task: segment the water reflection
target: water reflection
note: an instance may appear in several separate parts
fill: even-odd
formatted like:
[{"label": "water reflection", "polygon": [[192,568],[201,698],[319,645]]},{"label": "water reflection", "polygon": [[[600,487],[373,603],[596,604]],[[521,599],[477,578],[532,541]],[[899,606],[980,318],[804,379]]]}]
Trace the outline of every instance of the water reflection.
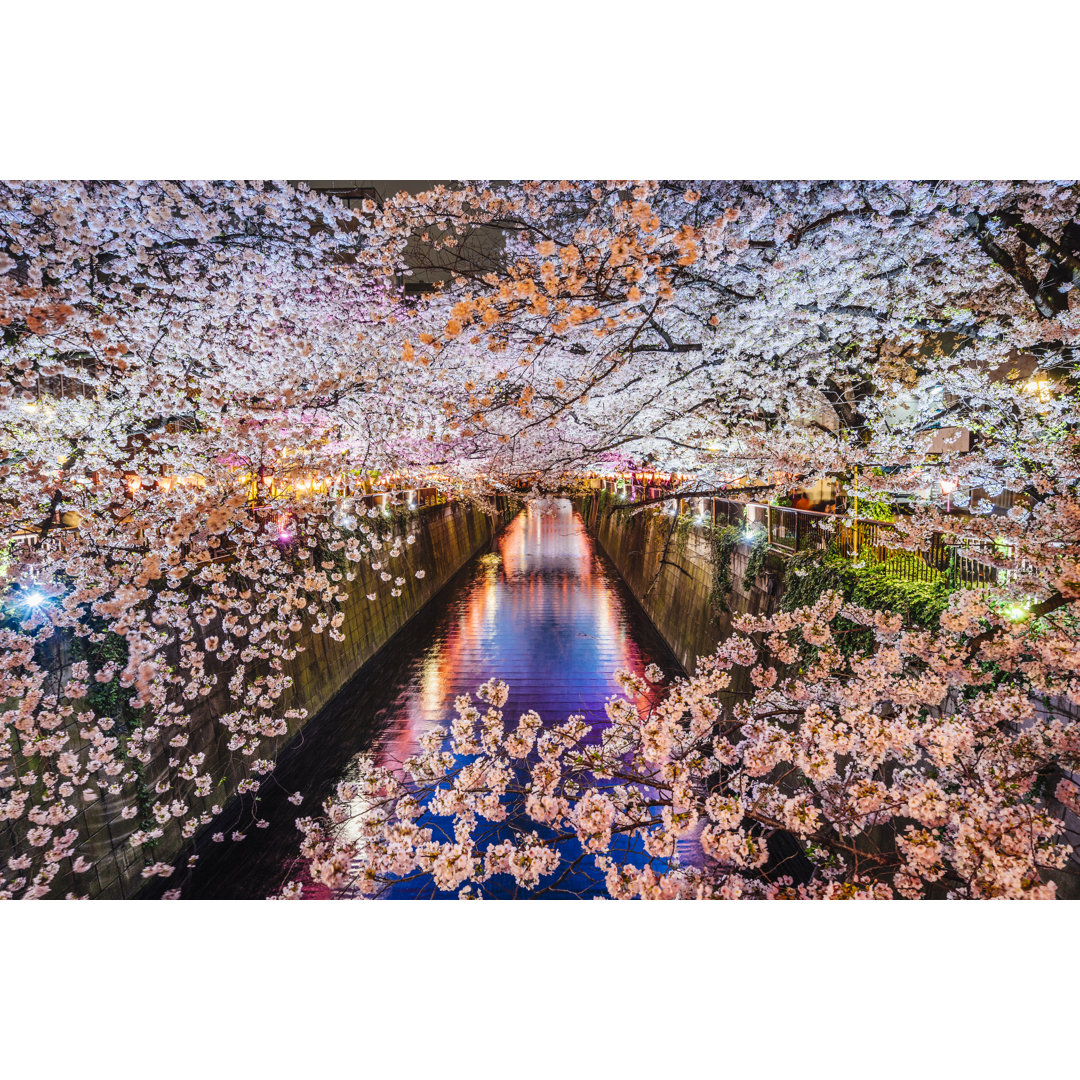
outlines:
[{"label": "water reflection", "polygon": [[[265,785],[257,815],[270,823],[266,829],[250,829],[251,806],[238,810],[247,840],[208,846],[201,854],[199,868],[184,887],[184,895],[200,898],[258,898],[276,891],[286,880],[303,879],[306,897],[325,895],[325,890],[310,882],[299,854],[294,818],[314,814],[339,780],[348,778],[357,753],[375,747],[382,762],[398,762],[417,751],[419,737],[432,727],[450,723],[453,699],[495,675],[511,686],[504,713],[509,730],[522,712],[534,708],[547,723],[561,722],[574,713],[583,713],[591,724],[605,723],[604,699],[619,691],[611,676],[620,666],[640,671],[651,661],[674,674],[677,664],[605,558],[598,553],[578,516],[565,499],[546,515],[530,507],[511,522],[497,540],[496,554],[476,558],[397,638],[370,669],[363,672],[315,719],[282,757],[272,783]],[[305,792],[305,802],[297,809],[284,797],[296,789]]]}]

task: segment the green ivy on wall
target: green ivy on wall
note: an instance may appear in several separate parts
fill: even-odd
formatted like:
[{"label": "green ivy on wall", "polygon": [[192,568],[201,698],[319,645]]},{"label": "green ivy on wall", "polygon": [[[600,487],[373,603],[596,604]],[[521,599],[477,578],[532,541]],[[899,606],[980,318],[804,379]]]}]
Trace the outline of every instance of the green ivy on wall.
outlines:
[{"label": "green ivy on wall", "polygon": [[[728,525],[705,526],[711,540],[712,584],[709,596],[709,603],[714,609],[714,617],[719,613],[731,611],[727,599],[732,587],[732,574],[731,565],[734,549],[745,539],[742,526]],[[747,590],[751,589],[755,580],[764,570],[769,548],[768,535],[764,530],[754,535],[743,579],[743,587]]]},{"label": "green ivy on wall", "polygon": [[751,543],[751,549],[743,579],[744,589],[748,591],[752,588],[755,580],[764,571],[769,544],[768,532],[764,531],[756,533]]},{"label": "green ivy on wall", "polygon": [[740,531],[738,527],[729,525],[711,527],[711,538],[712,585],[709,596],[709,604],[719,612],[729,612],[727,597],[732,587],[731,566],[732,555],[739,541]]},{"label": "green ivy on wall", "polygon": [[389,518],[396,530],[403,533],[411,528],[419,514],[419,508],[414,504],[394,504],[390,508]]},{"label": "green ivy on wall", "polygon": [[685,548],[693,525],[693,519],[691,515],[686,514],[682,514],[678,516],[674,525],[674,538],[676,542],[676,550],[681,550]]},{"label": "green ivy on wall", "polygon": [[597,514],[596,523],[598,528],[603,524],[611,505],[612,499],[612,493],[605,487],[600,489],[597,502]]},{"label": "green ivy on wall", "polygon": [[[92,679],[88,684],[86,699],[88,704],[98,716],[108,716],[117,721],[121,733],[125,735],[141,724],[141,710],[135,710],[128,702],[133,693],[132,689],[121,687],[118,677],[103,684]],[[105,629],[103,641],[95,642],[76,636],[71,639],[72,656],[77,659],[86,659],[91,673],[102,670],[110,662],[122,670],[128,663],[128,647],[126,639]],[[98,630],[104,630],[104,623]]]}]

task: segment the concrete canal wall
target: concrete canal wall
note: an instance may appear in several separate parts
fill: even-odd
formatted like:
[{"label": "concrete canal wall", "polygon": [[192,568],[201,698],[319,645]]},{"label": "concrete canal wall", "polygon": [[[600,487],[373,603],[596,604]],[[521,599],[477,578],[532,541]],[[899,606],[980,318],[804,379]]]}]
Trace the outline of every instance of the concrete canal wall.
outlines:
[{"label": "concrete canal wall", "polygon": [[[346,586],[349,598],[344,605],[343,641],[332,640],[327,633],[314,633],[306,627],[294,640],[303,650],[279,669],[293,680],[275,706],[275,716],[290,710],[306,710],[306,718],[290,720],[287,734],[261,744],[258,756],[272,759],[305,724],[428,603],[467,562],[487,546],[510,515],[493,518],[462,502],[422,509],[408,526],[417,539],[409,551],[409,571],[399,597],[391,597],[388,587],[367,564],[351,564],[358,576]],[[153,757],[143,770],[142,787],[147,808],[163,797],[155,793],[155,786],[175,773],[169,759],[201,751],[207,755],[202,771],[229,777],[230,783],[204,800],[192,799],[193,806],[223,802],[223,790],[234,790],[236,781],[249,774],[240,752],[227,750],[230,734],[219,720],[238,707],[227,686],[234,665],[222,665],[214,671],[218,682],[211,693],[190,707],[190,744],[178,753],[162,739],[154,744]],[[109,796],[85,809],[77,822],[96,860],[96,868],[80,879],[79,889],[99,898],[133,897],[145,883],[140,873],[147,859],[130,840],[131,834],[147,823],[119,818],[120,803]],[[164,835],[154,842],[152,860],[172,863],[187,842],[175,818],[164,827]],[[70,656],[60,657],[60,668],[69,668]],[[412,575],[420,568],[426,573],[421,580]],[[368,601],[367,593],[376,593],[376,601]],[[67,653],[67,646],[61,641],[60,653]],[[260,671],[271,673],[265,663]]]},{"label": "concrete canal wall", "polygon": [[731,634],[732,613],[769,614],[775,612],[783,589],[780,557],[769,555],[764,568],[748,588],[742,583],[750,556],[750,545],[740,543],[732,552],[731,571],[732,590],[726,599],[731,612],[721,612],[709,601],[713,579],[712,543],[707,531],[694,527],[679,535],[674,517],[650,508],[634,514],[623,510],[602,511],[597,498],[576,500],[576,507],[605,554],[609,557],[669,647],[689,674],[695,672],[697,657],[713,653],[720,642]]}]

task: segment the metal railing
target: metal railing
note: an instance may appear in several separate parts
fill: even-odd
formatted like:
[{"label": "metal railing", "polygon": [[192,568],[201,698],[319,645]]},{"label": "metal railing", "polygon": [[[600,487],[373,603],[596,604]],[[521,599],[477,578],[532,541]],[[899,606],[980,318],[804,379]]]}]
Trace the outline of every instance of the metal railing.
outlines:
[{"label": "metal railing", "polygon": [[[849,524],[845,515],[718,498],[683,499],[674,494],[661,505],[670,513],[689,514],[702,524],[742,526],[754,533],[767,533],[769,546],[778,552],[790,555],[806,551],[826,551],[835,543],[837,552],[845,557],[883,566],[886,574],[902,580],[932,582],[944,580],[958,587],[977,588],[1001,584],[1007,571],[995,564],[1015,559],[1015,551],[1008,545],[991,541],[982,542],[951,540],[942,533],[934,533],[925,549],[911,550],[897,545],[898,533],[892,523],[868,519],[856,519]],[[641,488],[644,498],[659,498],[666,492],[661,488]],[[620,490],[614,481],[604,480],[603,487],[614,494]]]},{"label": "metal railing", "polygon": [[726,500],[714,500],[726,505],[714,511],[714,519],[733,524],[744,522],[752,529],[766,531],[772,548],[787,554],[809,551],[825,551],[835,543],[837,552],[845,557],[883,566],[886,575],[904,580],[932,582],[942,580],[959,587],[983,587],[1000,584],[1005,572],[992,561],[995,557],[1004,562],[1015,557],[1012,548],[1001,543],[953,540],[935,531],[925,548],[913,550],[898,545],[899,533],[891,523],[869,519],[856,519],[850,522],[840,515],[755,503],[742,504]]}]

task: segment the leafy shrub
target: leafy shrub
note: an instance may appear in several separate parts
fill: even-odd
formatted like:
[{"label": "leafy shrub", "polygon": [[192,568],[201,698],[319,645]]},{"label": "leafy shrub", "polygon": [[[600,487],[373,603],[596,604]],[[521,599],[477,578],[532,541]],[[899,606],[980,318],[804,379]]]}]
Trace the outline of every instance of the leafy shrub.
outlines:
[{"label": "leafy shrub", "polygon": [[[888,562],[860,567],[837,555],[834,547],[825,553],[804,552],[791,557],[786,563],[784,592],[780,610],[787,611],[812,605],[826,590],[838,591],[846,600],[872,610],[886,610],[902,614],[906,625],[930,628],[937,626],[953,589],[945,578],[929,581],[907,581],[891,575]],[[858,650],[871,651],[874,646],[873,632],[840,617],[837,624],[841,631],[841,651],[849,655]]]}]

